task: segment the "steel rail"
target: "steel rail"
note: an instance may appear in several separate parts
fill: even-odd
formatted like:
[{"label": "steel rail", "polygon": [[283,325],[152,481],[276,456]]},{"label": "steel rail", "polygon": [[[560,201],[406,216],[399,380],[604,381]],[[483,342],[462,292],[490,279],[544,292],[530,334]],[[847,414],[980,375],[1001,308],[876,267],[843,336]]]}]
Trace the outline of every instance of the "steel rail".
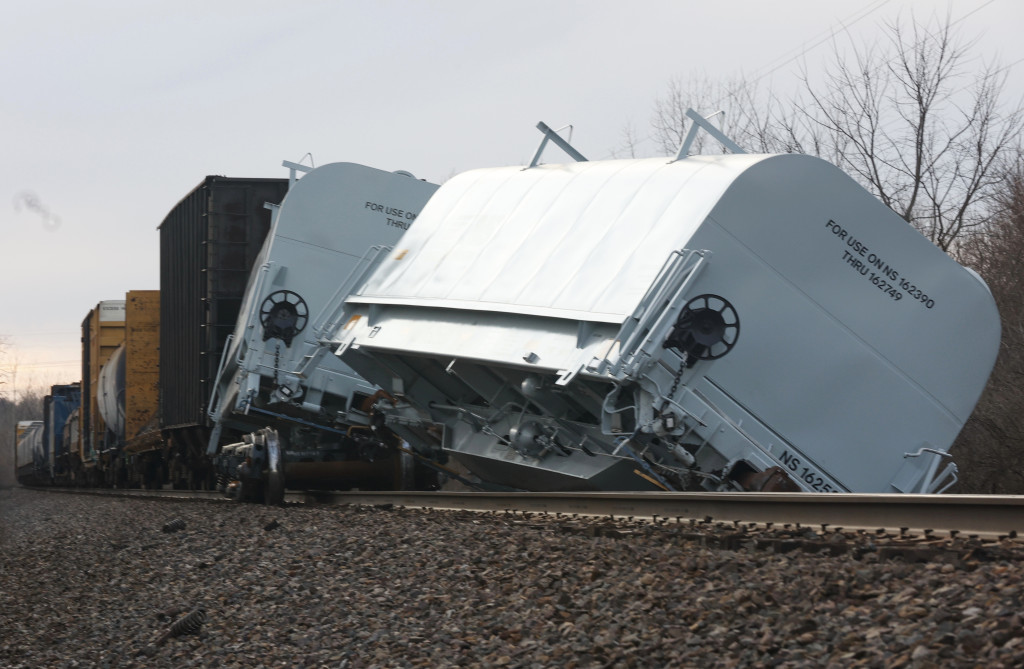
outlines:
[{"label": "steel rail", "polygon": [[[991,537],[1024,535],[1024,496],[773,493],[571,492],[540,493],[368,491],[287,491],[285,502],[314,505],[390,505],[401,507],[482,512],[524,512],[587,516],[688,521],[733,522],[780,525],[788,524],[835,530],[898,531],[903,529]],[[216,491],[34,488],[41,490],[140,498],[229,500],[221,493]]]},{"label": "steel rail", "polygon": [[501,511],[505,510],[603,516],[754,523],[761,524],[796,524],[833,529],[898,530],[905,528],[919,531],[950,532],[982,536],[1024,536],[1024,496],[773,493],[635,493],[617,492],[583,493],[396,492],[339,492],[328,495],[304,494],[306,503],[362,504],[479,511]]},{"label": "steel rail", "polygon": [[159,499],[188,500],[198,500],[207,499],[215,501],[230,501],[222,492],[205,490],[142,489],[106,488],[69,488],[38,486],[29,486],[21,485],[22,488],[44,492],[50,492],[111,497],[125,497]]}]

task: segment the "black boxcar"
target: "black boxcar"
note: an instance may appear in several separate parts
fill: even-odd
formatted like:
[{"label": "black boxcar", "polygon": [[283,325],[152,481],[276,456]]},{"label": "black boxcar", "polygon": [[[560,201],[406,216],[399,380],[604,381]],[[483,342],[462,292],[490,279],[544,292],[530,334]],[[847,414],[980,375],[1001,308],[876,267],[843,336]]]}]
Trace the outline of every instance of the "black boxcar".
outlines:
[{"label": "black boxcar", "polygon": [[211,423],[206,412],[226,338],[233,332],[252,267],[271,225],[272,213],[264,203],[279,204],[288,190],[288,179],[251,179],[208,176],[172,209],[160,226],[160,425],[167,441],[166,462],[196,463],[205,451]]}]

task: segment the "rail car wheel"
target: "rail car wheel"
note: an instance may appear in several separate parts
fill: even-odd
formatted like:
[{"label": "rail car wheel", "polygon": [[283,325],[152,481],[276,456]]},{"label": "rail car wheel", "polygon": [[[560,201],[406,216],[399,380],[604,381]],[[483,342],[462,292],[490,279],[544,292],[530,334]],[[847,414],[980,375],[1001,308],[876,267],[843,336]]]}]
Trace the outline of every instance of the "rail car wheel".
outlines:
[{"label": "rail car wheel", "polygon": [[273,505],[275,506],[283,504],[285,487],[283,474],[279,471],[268,472],[267,480],[264,486],[264,503],[267,505]]},{"label": "rail car wheel", "polygon": [[395,461],[395,474],[392,488],[396,490],[415,490],[416,486],[415,475],[416,471],[416,461],[412,454],[403,449],[398,452]]},{"label": "rail car wheel", "polygon": [[282,446],[277,430],[267,429],[262,431],[264,444],[266,449],[267,465],[267,472],[264,484],[264,502],[268,505],[283,505],[285,488],[284,471],[284,462],[282,456]]},{"label": "rail car wheel", "polygon": [[263,491],[261,485],[251,480],[239,479],[237,487],[237,492],[236,501],[243,502],[257,503],[263,500]]}]

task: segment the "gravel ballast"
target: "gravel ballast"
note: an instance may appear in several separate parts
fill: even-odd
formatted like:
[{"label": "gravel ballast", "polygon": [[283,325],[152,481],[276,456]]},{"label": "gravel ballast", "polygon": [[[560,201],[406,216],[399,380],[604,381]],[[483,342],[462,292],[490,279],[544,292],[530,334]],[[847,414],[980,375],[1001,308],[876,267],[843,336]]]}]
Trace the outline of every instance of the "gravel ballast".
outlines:
[{"label": "gravel ballast", "polygon": [[[685,525],[622,525],[610,530],[606,521],[362,507],[278,508],[222,503],[189,503],[71,495],[12,489],[0,491],[0,667],[712,667],[1001,667],[1024,666],[1024,631],[1021,624],[1021,551],[1009,540],[992,550],[935,552],[924,562],[890,558],[870,543],[841,553],[775,552],[782,543],[702,541]],[[206,616],[198,631],[174,630],[175,623],[200,608]]]}]

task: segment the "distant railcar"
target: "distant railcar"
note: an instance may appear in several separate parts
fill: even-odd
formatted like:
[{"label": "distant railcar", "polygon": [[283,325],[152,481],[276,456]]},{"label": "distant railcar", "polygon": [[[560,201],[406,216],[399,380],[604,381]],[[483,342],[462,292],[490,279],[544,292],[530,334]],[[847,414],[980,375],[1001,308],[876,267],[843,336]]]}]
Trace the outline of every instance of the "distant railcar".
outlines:
[{"label": "distant railcar", "polygon": [[79,439],[70,458],[74,480],[83,485],[111,484],[119,444],[112,426],[108,426],[100,410],[100,404],[103,398],[103,389],[99,386],[102,368],[117,350],[124,338],[125,300],[107,300],[100,302],[88,312],[81,325],[82,358],[81,402]]},{"label": "distant railcar", "polygon": [[15,428],[15,471],[18,482],[24,485],[45,485],[50,482],[47,467],[47,455],[45,451],[43,438],[44,426],[44,421],[19,421]]},{"label": "distant railcar", "polygon": [[[394,448],[386,449],[359,408],[378,390],[359,378],[334,356],[323,354],[313,333],[318,319],[345,296],[336,282],[345,275],[358,276],[366,266],[365,252],[369,246],[394,243],[437,187],[403,173],[390,173],[354,164],[331,164],[296,180],[208,177],[176,205],[160,226],[161,290],[127,292],[123,299],[105,300],[89,311],[82,324],[82,360],[81,407],[61,415],[60,434],[67,479],[77,485],[131,487],[210,487],[217,483],[211,458],[221,444],[232,444],[222,458],[221,482],[236,478],[235,458],[252,460],[251,446],[240,442],[243,432],[270,430],[273,444],[282,443],[289,466],[289,483],[306,487],[392,487],[403,478],[403,459]],[[220,370],[222,407],[208,414]],[[262,498],[263,474],[258,470],[246,488]],[[272,240],[267,234],[275,220],[280,224]],[[225,353],[225,346],[236,327],[233,347]],[[46,420],[56,427],[56,415]]]},{"label": "distant railcar", "polygon": [[104,300],[89,312],[82,323],[82,373],[80,406],[43,417],[52,440],[53,471],[57,479],[84,486],[211,486],[215,481],[205,451],[212,425],[205,411],[224,344],[237,319],[249,275],[270,226],[271,210],[287,193],[288,179],[243,179],[208,176],[173,208],[160,226],[161,290],[131,290],[122,299]]},{"label": "distant railcar", "polygon": [[160,464],[153,473],[156,481],[171,481],[186,486],[211,485],[215,479],[206,454],[213,423],[207,411],[225,344],[238,319],[250,274],[272,223],[272,207],[280,204],[288,190],[289,179],[261,179],[208,176],[171,210],[160,225],[160,271],[159,428],[163,437]]},{"label": "distant railcar", "polygon": [[224,344],[236,321],[249,274],[270,227],[271,207],[279,203],[287,191],[288,179],[255,179],[208,176],[173,207],[160,225],[160,290],[132,290],[121,299],[102,301],[83,321],[83,362],[82,407],[77,417],[76,482],[85,485],[155,487],[169,484],[179,487],[208,487],[214,485],[213,471],[204,453],[212,425],[205,411]]},{"label": "distant railcar", "polygon": [[146,477],[156,469],[150,461],[159,458],[163,441],[157,424],[159,364],[159,322],[160,292],[155,290],[129,291],[125,296],[123,323],[117,332],[121,340],[100,368],[96,389],[95,414],[90,421],[105,425],[105,453],[111,454],[101,459],[104,482],[110,485],[140,485],[153,482]]},{"label": "distant railcar", "polygon": [[69,441],[66,437],[67,424],[72,414],[78,409],[81,399],[80,383],[61,385],[55,385],[50,388],[50,393],[44,397],[44,424],[43,441],[48,460],[48,472],[51,482],[65,484],[70,483],[72,470],[70,456]]}]

